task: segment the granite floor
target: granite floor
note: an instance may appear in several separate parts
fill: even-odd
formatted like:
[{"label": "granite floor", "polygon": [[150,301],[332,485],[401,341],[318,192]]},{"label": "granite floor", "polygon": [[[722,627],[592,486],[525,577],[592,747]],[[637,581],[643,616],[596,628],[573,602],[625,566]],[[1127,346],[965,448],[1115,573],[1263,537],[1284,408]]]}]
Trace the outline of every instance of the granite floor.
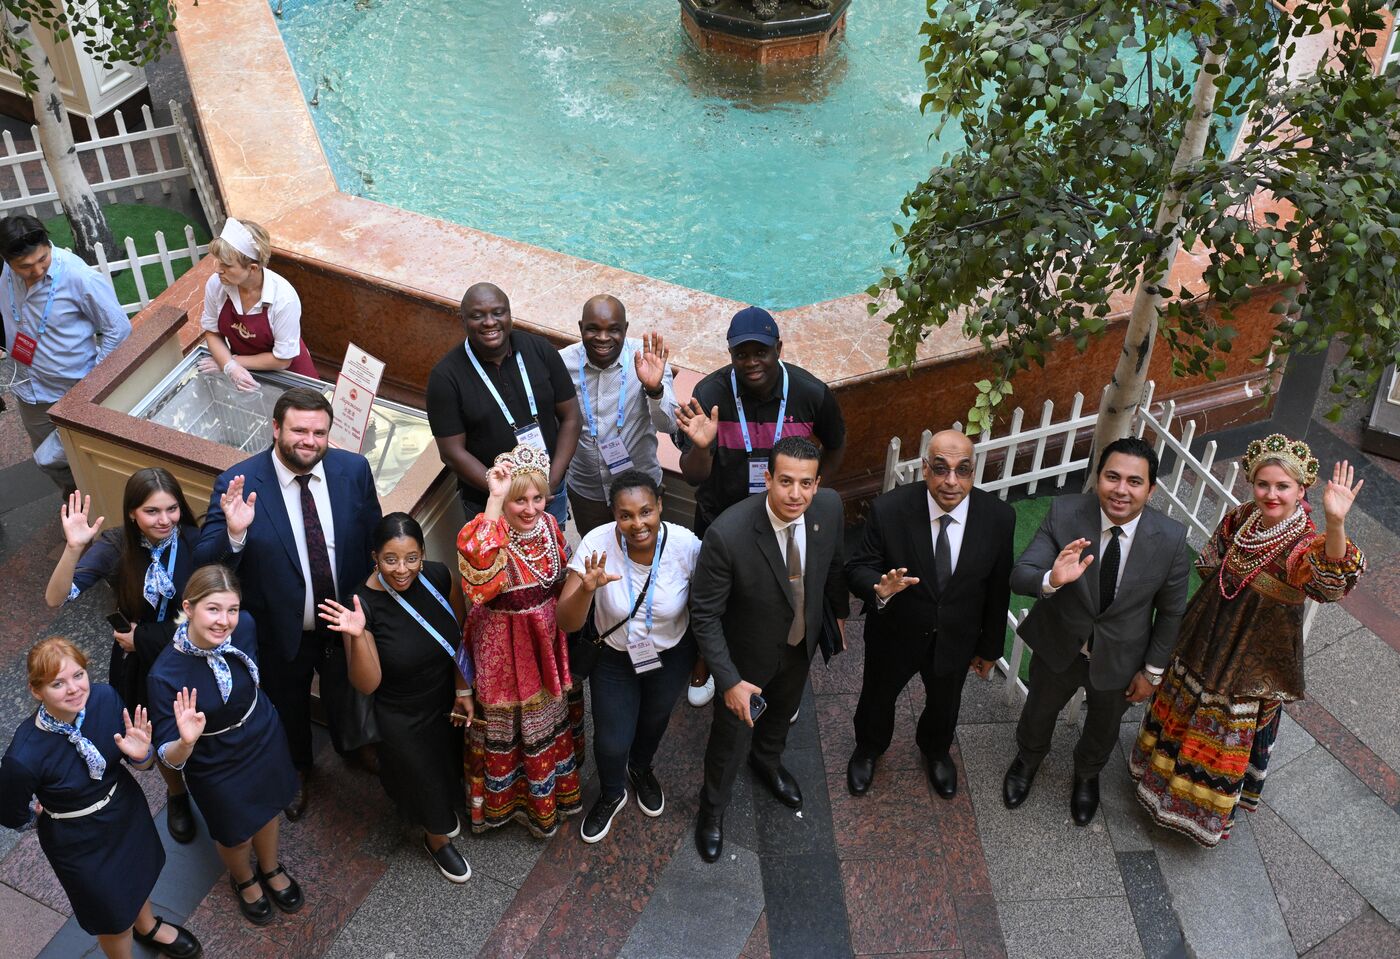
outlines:
[{"label": "granite floor", "polygon": [[[708,712],[678,705],[657,768],[667,792],[666,813],[652,820],[627,807],[604,842],[587,847],[571,828],[543,843],[514,828],[458,840],[475,873],[463,887],[442,881],[373,778],[343,765],[323,742],[311,812],[283,829],[285,862],[306,888],[308,908],[258,930],[240,918],[205,831],[188,847],[167,842],[168,863],[153,896],[158,912],[197,931],[209,957],[604,957],[975,957],[1355,957],[1400,955],[1400,664],[1400,467],[1357,454],[1354,410],[1334,427],[1317,412],[1307,419],[1307,437],[1324,461],[1350,455],[1368,480],[1351,530],[1370,555],[1372,573],[1348,602],[1323,610],[1308,645],[1309,699],[1288,709],[1261,807],[1212,852],[1151,826],[1133,799],[1121,754],[1104,774],[1102,814],[1086,829],[1073,826],[1068,811],[1072,726],[1063,724],[1027,805],[1011,813],[1000,804],[1000,778],[1012,754],[1017,705],[1008,702],[1001,680],[968,682],[955,754],[961,772],[958,796],[946,802],[931,792],[913,737],[923,691],[913,686],[902,697],[894,744],[882,760],[870,795],[853,799],[843,783],[863,657],[859,623],[853,623],[851,652],[816,667],[790,739],[786,763],[802,784],[807,803],[799,815],[781,806],[742,774],[726,823],[726,854],[715,866],[700,863],[690,840]],[[60,549],[57,495],[32,465],[14,409],[0,415],[0,572],[8,600],[0,650],[0,744],[30,711],[22,658],[35,639],[57,632],[75,638],[104,672],[109,638],[101,617],[109,600],[100,590],[55,613],[42,604],[42,588]],[[90,956],[97,947],[78,927],[33,835],[0,830],[0,959]],[[154,774],[140,777],[164,837],[163,788]],[[1136,716],[1128,715],[1120,748],[1129,746]],[[11,381],[9,361],[0,364],[0,385]],[[586,802],[597,792],[591,769]]]}]

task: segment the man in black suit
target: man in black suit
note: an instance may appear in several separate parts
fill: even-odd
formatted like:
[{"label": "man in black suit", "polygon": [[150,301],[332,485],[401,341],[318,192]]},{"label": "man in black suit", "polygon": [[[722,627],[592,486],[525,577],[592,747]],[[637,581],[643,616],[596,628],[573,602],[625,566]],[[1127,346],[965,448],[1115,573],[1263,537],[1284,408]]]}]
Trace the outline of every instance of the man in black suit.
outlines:
[{"label": "man in black suit", "polygon": [[1015,515],[1011,507],[992,494],[973,488],[974,450],[972,441],[960,431],[947,430],[933,436],[923,462],[924,485],[907,484],[874,499],[860,548],[846,566],[851,590],[865,602],[865,662],[861,693],[854,718],[856,746],[848,765],[847,785],[852,795],[864,795],[870,787],[876,761],[892,742],[897,697],[917,672],[925,687],[925,706],[918,722],[917,743],[928,763],[930,780],[942,798],[954,797],[957,786],[956,768],[948,755],[956,727],[963,685],[970,668],[985,679],[1003,650],[1009,604]]},{"label": "man in black suit", "polygon": [[1011,584],[1016,593],[1038,598],[1018,632],[1033,650],[1026,701],[1017,728],[1018,753],[1004,777],[1003,798],[1008,809],[1023,803],[1042,759],[1049,750],[1058,713],[1080,687],[1085,689],[1086,714],[1075,750],[1071,813],[1081,827],[1091,822],[1099,803],[1098,776],[1117,741],[1120,721],[1129,705],[1151,696],[1177,643],[1186,603],[1191,561],[1184,525],[1146,505],[1156,481],[1158,462],[1154,449],[1140,438],[1126,437],[1108,444],[1098,459],[1096,493],[1057,497],[1031,543],[1012,570]]},{"label": "man in black suit", "polygon": [[[797,711],[828,603],[842,632],[849,607],[843,560],[843,508],[837,493],[819,488],[819,449],[804,437],[783,437],[771,450],[765,475],[766,492],[748,497],[723,512],[707,529],[692,581],[689,601],[692,629],[716,680],[715,713],[704,761],[704,780],[695,837],[702,859],[714,863],[721,853],[723,813],[745,751],[757,778],[784,804],[797,810],[802,804],[801,788],[781,764],[791,716]],[[760,701],[767,704],[755,718],[754,711]]]}]

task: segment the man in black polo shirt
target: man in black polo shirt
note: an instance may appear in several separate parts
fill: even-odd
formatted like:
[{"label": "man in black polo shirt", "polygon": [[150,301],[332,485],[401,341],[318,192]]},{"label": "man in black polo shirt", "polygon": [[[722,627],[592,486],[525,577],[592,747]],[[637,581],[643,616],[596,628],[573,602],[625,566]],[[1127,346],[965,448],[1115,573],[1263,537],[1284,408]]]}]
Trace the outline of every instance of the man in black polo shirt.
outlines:
[{"label": "man in black polo shirt", "polygon": [[539,335],[513,330],[509,299],[497,286],[481,282],[468,288],[460,305],[467,341],[449,351],[430,373],[427,390],[427,414],[442,459],[456,474],[467,519],[483,511],[487,497],[486,472],[497,455],[523,443],[542,449],[550,455],[551,512],[563,527],[567,513],[563,482],[579,438],[582,419],[572,380],[556,349]]},{"label": "man in black polo shirt", "polygon": [[764,489],[763,475],[770,449],[784,436],[808,437],[821,445],[819,476],[831,478],[838,470],[845,443],[845,426],[838,402],[827,385],[802,368],[780,361],[782,346],[776,321],[767,310],[751,306],[734,314],[726,337],[732,363],[708,375],[696,387],[689,405],[678,407],[680,465],[683,478],[697,486],[695,534],[703,538],[705,530],[725,509]]}]

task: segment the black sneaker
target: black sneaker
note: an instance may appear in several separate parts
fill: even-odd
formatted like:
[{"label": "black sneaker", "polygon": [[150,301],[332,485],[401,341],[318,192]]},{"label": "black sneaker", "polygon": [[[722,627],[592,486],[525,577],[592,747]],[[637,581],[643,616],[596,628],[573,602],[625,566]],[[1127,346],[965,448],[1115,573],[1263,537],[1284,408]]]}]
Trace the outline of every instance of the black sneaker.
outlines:
[{"label": "black sneaker", "polygon": [[436,851],[429,846],[426,835],[423,840],[423,846],[443,876],[453,883],[465,883],[471,878],[471,870],[469,865],[450,840]]},{"label": "black sneaker", "polygon": [[651,768],[641,770],[628,766],[628,777],[636,793],[637,805],[645,815],[652,818],[659,817],[664,810],[665,802],[663,791]]},{"label": "black sneaker", "polygon": [[618,812],[625,804],[628,797],[625,787],[622,795],[613,801],[608,801],[600,797],[592,806],[580,827],[580,835],[584,842],[591,844],[599,841],[605,837],[609,831],[612,822]]}]

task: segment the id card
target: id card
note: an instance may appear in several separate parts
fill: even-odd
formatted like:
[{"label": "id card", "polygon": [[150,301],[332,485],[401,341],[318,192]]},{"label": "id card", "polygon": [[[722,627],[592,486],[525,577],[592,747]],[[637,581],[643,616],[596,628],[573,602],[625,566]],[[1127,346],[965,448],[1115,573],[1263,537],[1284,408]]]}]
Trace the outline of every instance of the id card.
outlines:
[{"label": "id card", "polygon": [[748,462],[748,490],[750,494],[764,492],[766,488],[765,475],[768,465],[766,459],[751,458]]},{"label": "id card", "polygon": [[23,332],[17,332],[15,338],[12,350],[9,352],[15,361],[23,365],[28,366],[32,364],[37,346],[36,339]]},{"label": "id card", "polygon": [[627,651],[635,672],[639,674],[660,668],[661,664],[655,645],[650,638],[645,636],[628,642]]},{"label": "id card", "polygon": [[600,444],[599,452],[610,474],[616,475],[633,468],[634,464],[627,448],[619,437],[613,437]]},{"label": "id card", "polygon": [[547,453],[547,451],[541,428],[537,422],[532,422],[526,426],[516,429],[515,433],[518,444],[532,447],[541,452]]}]

